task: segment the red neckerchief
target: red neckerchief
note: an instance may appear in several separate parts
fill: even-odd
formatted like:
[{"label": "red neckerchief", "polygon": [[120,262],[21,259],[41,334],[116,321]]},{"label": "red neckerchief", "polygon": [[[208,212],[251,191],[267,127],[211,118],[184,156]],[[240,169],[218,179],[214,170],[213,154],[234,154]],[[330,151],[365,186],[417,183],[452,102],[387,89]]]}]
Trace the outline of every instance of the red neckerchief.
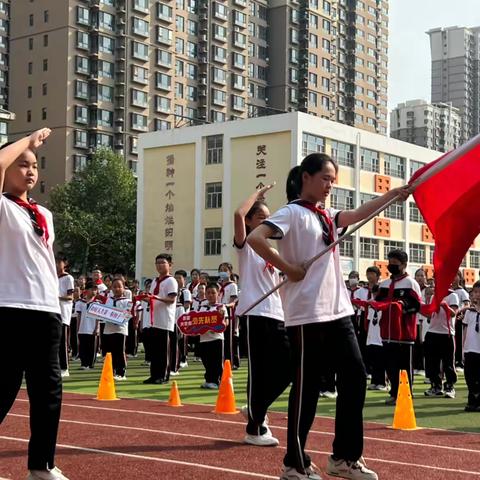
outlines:
[{"label": "red neckerchief", "polygon": [[223,296],[225,292],[225,287],[226,287],[234,282],[230,281],[222,285],[221,285],[219,293],[220,298],[224,299],[223,298]]},{"label": "red neckerchief", "polygon": [[354,294],[358,289],[359,291],[359,287],[355,287],[354,289],[350,289],[349,287],[351,300],[353,300],[354,296]]},{"label": "red neckerchief", "polygon": [[265,262],[265,266],[263,270],[265,273],[268,270],[270,274],[274,274],[275,268],[270,262],[266,261]]},{"label": "red neckerchief", "polygon": [[44,244],[48,247],[49,234],[47,221],[45,216],[40,210],[37,203],[31,198],[29,198],[27,203],[18,197],[4,192],[4,196],[26,210],[29,214],[31,218],[35,232],[41,237]]},{"label": "red neckerchief", "polygon": [[199,281],[194,282],[196,283],[190,282],[190,284],[188,288],[191,293],[193,293],[194,288],[199,284]]},{"label": "red neckerchief", "polygon": [[158,295],[159,291],[160,285],[166,279],[171,277],[171,275],[166,275],[160,278],[161,277],[158,277],[156,279],[156,284],[154,288],[153,295]]},{"label": "red neckerchief", "polygon": [[[297,200],[291,203],[299,205],[317,214],[322,225],[323,234],[323,238],[326,244],[329,245],[335,241],[334,234],[334,227],[332,219],[327,214],[325,210],[310,202],[305,200]],[[335,252],[335,247],[331,250]],[[328,230],[328,232],[326,231],[325,226]]]},{"label": "red neckerchief", "polygon": [[396,279],[390,278],[391,279],[391,283],[389,287],[389,290],[387,298],[388,300],[392,300],[395,286],[395,283],[407,277],[408,275],[408,273],[404,273],[404,274],[397,278]]}]

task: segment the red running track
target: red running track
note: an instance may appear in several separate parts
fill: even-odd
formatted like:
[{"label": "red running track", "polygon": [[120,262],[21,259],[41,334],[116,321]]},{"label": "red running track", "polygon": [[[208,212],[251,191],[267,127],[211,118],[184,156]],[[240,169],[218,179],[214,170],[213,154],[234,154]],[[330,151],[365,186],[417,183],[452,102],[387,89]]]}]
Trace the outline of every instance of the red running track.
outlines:
[{"label": "red running track", "polygon": [[[122,400],[114,402],[100,402],[87,395],[64,394],[61,424],[57,452],[57,465],[73,480],[125,480],[137,477],[143,479],[201,480],[212,479],[238,480],[250,478],[278,479],[286,444],[286,414],[269,413],[271,430],[281,443],[278,448],[262,448],[243,445],[244,421],[240,415],[216,415],[211,412],[212,407],[203,405],[189,405],[174,409],[163,403],[144,400]],[[395,431],[379,424],[365,424],[365,446],[364,455],[369,466],[375,470],[383,480],[480,480],[480,435],[441,430],[423,429],[411,432]],[[26,452],[29,435],[28,416],[28,403],[23,390],[5,421],[0,427],[0,478],[15,480],[26,478]],[[327,457],[331,450],[333,419],[317,417],[307,443],[307,448],[324,479],[330,478],[324,471]]]}]

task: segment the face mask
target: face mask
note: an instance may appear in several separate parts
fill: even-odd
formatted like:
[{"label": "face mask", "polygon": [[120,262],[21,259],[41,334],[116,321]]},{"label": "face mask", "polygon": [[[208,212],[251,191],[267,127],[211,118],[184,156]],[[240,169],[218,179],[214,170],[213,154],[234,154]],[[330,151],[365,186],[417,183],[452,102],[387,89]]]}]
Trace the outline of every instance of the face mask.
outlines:
[{"label": "face mask", "polygon": [[389,272],[393,275],[397,275],[400,274],[400,266],[398,265],[392,264],[388,264],[387,268]]},{"label": "face mask", "polygon": [[349,280],[348,278],[349,285],[350,287],[354,287],[358,285],[358,279],[354,278],[350,278]]},{"label": "face mask", "polygon": [[228,280],[229,278],[229,273],[227,272],[219,272],[219,279],[222,281]]}]

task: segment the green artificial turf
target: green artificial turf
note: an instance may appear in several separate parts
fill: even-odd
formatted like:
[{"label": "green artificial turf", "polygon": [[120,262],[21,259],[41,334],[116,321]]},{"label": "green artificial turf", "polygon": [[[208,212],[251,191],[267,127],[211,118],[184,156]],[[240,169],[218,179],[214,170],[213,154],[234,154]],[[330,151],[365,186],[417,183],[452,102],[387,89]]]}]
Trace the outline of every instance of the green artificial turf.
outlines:
[{"label": "green artificial turf", "polygon": [[[467,396],[467,391],[463,375],[459,373],[459,378],[456,388],[457,394],[456,399],[436,398],[426,398],[423,393],[429,386],[423,384],[423,378],[418,377],[414,387],[414,405],[418,426],[440,428],[480,433],[480,413],[464,413]],[[164,402],[168,400],[170,385],[145,385],[141,382],[149,376],[149,367],[141,365],[144,359],[141,352],[137,358],[128,360],[127,381],[116,382],[117,395],[121,398],[133,398],[157,400]],[[204,371],[201,362],[195,362],[189,356],[189,366],[181,371],[180,376],[170,378],[177,381],[182,403],[196,403],[214,405],[218,391],[200,390]],[[102,366],[101,362],[96,364],[95,370],[80,371],[80,365],[77,361],[70,364],[70,377],[64,378],[64,392],[96,394]],[[394,407],[388,407],[383,404],[388,395],[383,392],[368,392],[364,410],[364,420],[392,424]],[[241,369],[233,372],[235,395],[238,407],[246,404],[247,361],[243,359]],[[326,416],[335,416],[335,400],[320,398],[316,414]],[[288,390],[272,405],[271,410],[287,412]]]}]

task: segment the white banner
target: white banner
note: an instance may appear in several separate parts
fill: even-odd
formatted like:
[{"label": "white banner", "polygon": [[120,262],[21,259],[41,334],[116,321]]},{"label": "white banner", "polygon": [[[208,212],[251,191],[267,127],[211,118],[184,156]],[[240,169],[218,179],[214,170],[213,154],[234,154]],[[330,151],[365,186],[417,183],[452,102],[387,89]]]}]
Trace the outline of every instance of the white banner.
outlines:
[{"label": "white banner", "polygon": [[127,322],[132,316],[130,312],[113,307],[104,305],[97,303],[92,303],[89,308],[87,315],[101,321],[116,324],[121,325]]}]

